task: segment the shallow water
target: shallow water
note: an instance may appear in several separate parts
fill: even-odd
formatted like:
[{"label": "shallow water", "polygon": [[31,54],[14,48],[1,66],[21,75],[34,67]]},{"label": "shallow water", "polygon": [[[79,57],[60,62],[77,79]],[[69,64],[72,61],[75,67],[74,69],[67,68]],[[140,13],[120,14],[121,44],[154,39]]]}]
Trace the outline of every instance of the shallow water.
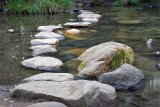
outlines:
[{"label": "shallow water", "polygon": [[[159,27],[160,19],[160,7],[147,8],[147,7],[143,10],[138,10],[137,7],[126,8],[116,7],[102,7],[100,8],[87,8],[92,11],[97,12],[103,16],[99,23],[92,27],[83,29],[81,30],[86,31],[76,35],[68,36],[65,40],[61,41],[57,48],[59,52],[55,55],[52,55],[62,60],[65,64],[63,68],[58,72],[69,72],[73,74],[77,74],[77,70],[74,67],[78,65],[71,59],[75,59],[82,52],[86,49],[90,47],[104,42],[113,41],[123,43],[133,48],[135,55],[135,66],[143,71],[146,76],[147,80],[144,86],[140,89],[135,92],[117,92],[118,96],[118,103],[115,107],[159,107],[160,105],[159,98],[160,100],[160,70],[155,66],[160,63],[160,55],[156,55],[155,53],[160,50],[160,25]],[[27,69],[21,66],[20,62],[23,60],[31,57],[32,51],[29,50],[30,42],[35,34],[37,33],[36,28],[41,25],[63,24],[69,20],[67,19],[76,19],[78,13],[76,14],[63,14],[50,16],[44,15],[26,15],[28,16],[18,15],[19,16],[12,15],[8,16],[0,15],[0,86],[12,86],[20,83],[22,79],[43,72],[37,70]],[[146,41],[150,38],[152,38],[154,43],[151,49],[147,48]],[[1,88],[0,92],[1,98],[0,96],[0,101],[2,103],[4,98],[9,97],[3,93]],[[7,30],[12,28],[16,31],[13,33],[8,33]],[[4,103],[4,105],[9,106],[13,104],[8,103]],[[23,105],[23,101],[16,104],[22,105]],[[84,38],[82,39],[76,39],[78,38]]]}]

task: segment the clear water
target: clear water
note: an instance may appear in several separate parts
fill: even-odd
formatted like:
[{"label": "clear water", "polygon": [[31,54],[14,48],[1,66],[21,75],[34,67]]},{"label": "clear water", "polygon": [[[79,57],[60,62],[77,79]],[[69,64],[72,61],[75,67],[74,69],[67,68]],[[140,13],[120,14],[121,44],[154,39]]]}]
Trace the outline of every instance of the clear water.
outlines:
[{"label": "clear water", "polygon": [[[66,39],[60,42],[57,48],[59,52],[54,56],[62,60],[65,64],[64,68],[56,72],[69,72],[75,74],[77,73],[77,70],[75,69],[76,63],[71,60],[76,58],[78,54],[86,48],[105,42],[112,41],[123,43],[133,48],[135,55],[135,66],[143,71],[147,79],[145,85],[140,89],[135,92],[117,92],[118,98],[118,103],[116,107],[160,107],[160,70],[155,66],[160,63],[160,55],[156,55],[155,53],[160,50],[160,11],[160,7],[148,8],[147,7],[143,10],[139,10],[135,7],[128,8],[114,7],[104,7],[96,8],[88,8],[92,11],[97,12],[103,16],[99,23],[92,27],[83,29],[85,32],[73,36],[77,37],[70,36],[70,38],[66,37]],[[43,25],[59,24],[63,24],[69,20],[67,19],[76,19],[77,14],[61,14],[59,15],[48,16],[42,15],[26,15],[28,16],[20,15],[12,15],[8,16],[0,15],[0,86],[12,86],[20,83],[22,79],[42,72],[42,71],[27,69],[21,66],[21,61],[31,57],[32,52],[28,49],[30,45],[30,41],[34,35],[39,32],[36,30],[38,26]],[[117,23],[123,20],[137,20],[142,22],[138,24],[129,24]],[[148,49],[146,45],[146,41],[150,38],[152,38],[154,43],[152,49]],[[8,33],[7,30],[13,28],[16,32],[12,33]],[[3,98],[5,98],[5,93],[3,93],[3,97],[0,97],[0,102],[3,102]],[[71,49],[79,49],[75,52],[70,52]],[[20,104],[23,105],[23,102],[19,103],[16,105]],[[4,103],[9,106],[12,104]],[[1,91],[0,95],[2,95]]]}]

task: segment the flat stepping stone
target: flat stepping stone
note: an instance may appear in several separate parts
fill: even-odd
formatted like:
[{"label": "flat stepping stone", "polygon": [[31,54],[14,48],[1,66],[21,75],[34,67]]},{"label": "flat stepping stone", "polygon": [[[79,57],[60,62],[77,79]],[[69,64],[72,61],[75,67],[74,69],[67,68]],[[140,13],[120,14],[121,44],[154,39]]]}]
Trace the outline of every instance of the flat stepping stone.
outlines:
[{"label": "flat stepping stone", "polygon": [[55,48],[57,46],[53,45],[35,45],[37,46],[32,46],[28,49],[34,50],[38,49],[51,48]]},{"label": "flat stepping stone", "polygon": [[71,30],[66,30],[66,33],[75,34],[82,32],[81,31],[77,29],[69,29]]},{"label": "flat stepping stone", "polygon": [[51,54],[56,53],[57,53],[57,50],[54,48],[45,48],[41,49],[35,49],[33,52],[33,56],[35,56],[39,55],[53,53]]},{"label": "flat stepping stone", "polygon": [[63,66],[62,60],[61,62],[59,59],[52,57],[37,56],[37,57],[32,58],[22,61],[21,64],[26,67],[39,70],[52,71],[58,70],[59,68]]},{"label": "flat stepping stone", "polygon": [[52,25],[48,25],[50,26],[39,26],[37,29],[37,30],[42,31],[48,31],[52,32],[54,30],[63,28],[63,27],[59,25],[58,26]]},{"label": "flat stepping stone", "polygon": [[35,35],[36,40],[37,39],[44,39],[55,38],[59,40],[63,40],[64,38],[65,37],[61,35],[53,32],[43,32],[45,31],[38,33]]},{"label": "flat stepping stone", "polygon": [[67,22],[69,23],[65,23],[64,26],[67,27],[71,27],[73,28],[76,27],[74,28],[79,27],[77,28],[82,27],[87,27],[92,26],[92,23],[88,22]]},{"label": "flat stepping stone", "polygon": [[59,42],[59,40],[55,38],[50,38],[52,39],[34,39],[30,41],[32,42],[30,42],[32,46],[41,45],[57,45]]},{"label": "flat stepping stone", "polygon": [[98,14],[87,14],[81,13],[83,14],[78,15],[78,19],[82,19],[81,20],[85,18],[93,18],[100,19],[102,16]]},{"label": "flat stepping stone", "polygon": [[67,106],[61,103],[57,102],[41,102],[43,103],[38,103],[27,106],[28,107],[67,107]]},{"label": "flat stepping stone", "polygon": [[72,74],[68,73],[41,73],[36,75],[35,75],[25,79],[22,81],[24,82],[39,81],[52,81],[56,82],[67,81],[74,80],[74,76]]},{"label": "flat stepping stone", "polygon": [[112,86],[95,81],[78,80],[76,81],[65,81],[61,82],[45,81],[36,81],[24,83],[17,86],[13,89],[12,96],[15,97],[19,97],[31,99],[45,99],[51,101],[58,101],[65,104],[69,107],[95,107],[95,104],[97,107],[101,107],[103,103],[103,107],[108,107],[113,105],[116,104],[116,98],[117,98],[115,90]]},{"label": "flat stepping stone", "polygon": [[96,18],[86,18],[82,19],[82,21],[87,22],[93,23],[97,23],[99,20]]}]

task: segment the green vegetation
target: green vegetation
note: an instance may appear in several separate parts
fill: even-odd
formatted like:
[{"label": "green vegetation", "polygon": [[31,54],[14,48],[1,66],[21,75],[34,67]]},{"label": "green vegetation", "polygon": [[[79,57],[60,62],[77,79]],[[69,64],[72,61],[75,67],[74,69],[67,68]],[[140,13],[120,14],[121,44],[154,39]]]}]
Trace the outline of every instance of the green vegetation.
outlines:
[{"label": "green vegetation", "polygon": [[116,0],[114,3],[114,5],[118,6],[129,5],[139,5],[140,4],[139,0]]},{"label": "green vegetation", "polygon": [[70,1],[72,0],[37,0],[33,1],[19,0],[11,0],[7,2],[6,1],[6,6],[4,10],[4,13],[12,13],[16,14],[29,13],[27,14],[41,13],[46,14],[51,13],[49,14],[56,13],[61,11],[65,11],[70,9],[74,6],[72,2]]},{"label": "green vegetation", "polygon": [[87,64],[87,62],[82,62],[79,66],[80,69],[82,70]]}]

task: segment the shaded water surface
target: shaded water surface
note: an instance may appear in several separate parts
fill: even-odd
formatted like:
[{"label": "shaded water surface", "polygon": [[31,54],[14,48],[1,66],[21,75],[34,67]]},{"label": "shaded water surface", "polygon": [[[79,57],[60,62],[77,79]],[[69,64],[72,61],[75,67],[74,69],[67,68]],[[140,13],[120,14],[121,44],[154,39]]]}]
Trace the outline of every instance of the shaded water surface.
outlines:
[{"label": "shaded water surface", "polygon": [[[150,8],[146,8],[143,10],[139,10],[135,7],[127,8],[116,8],[114,7],[110,8],[104,7],[102,8],[88,8],[92,11],[97,12],[103,16],[99,23],[93,27],[89,28],[81,29],[85,32],[75,35],[67,36],[65,40],[61,41],[57,48],[59,52],[55,55],[52,55],[62,60],[65,64],[64,68],[56,72],[69,72],[73,74],[77,74],[77,70],[75,69],[76,63],[71,60],[74,59],[82,52],[87,48],[104,42],[113,41],[123,43],[133,48],[135,55],[135,66],[143,71],[147,78],[145,85],[140,89],[135,92],[117,92],[118,96],[118,104],[116,107],[160,107],[160,70],[155,66],[160,63],[160,55],[156,55],[156,51],[160,51],[160,13],[160,8],[156,7]],[[43,72],[24,68],[20,64],[22,60],[32,57],[31,54],[32,52],[28,49],[30,45],[30,40],[32,40],[33,36],[37,33],[36,28],[41,25],[63,24],[69,20],[67,19],[76,19],[78,14],[59,14],[61,15],[47,16],[39,15],[35,15],[21,16],[23,15],[13,16],[14,15],[8,16],[0,15],[0,87],[0,104],[8,106],[14,104],[13,102],[7,103],[4,99],[10,96],[4,93],[10,90],[5,86],[12,86],[20,83],[22,79]],[[154,43],[151,49],[147,48],[146,41],[150,38],[152,38]],[[12,28],[16,31],[13,33],[8,33],[7,30]],[[23,105],[23,102],[19,101],[16,105]]]}]

